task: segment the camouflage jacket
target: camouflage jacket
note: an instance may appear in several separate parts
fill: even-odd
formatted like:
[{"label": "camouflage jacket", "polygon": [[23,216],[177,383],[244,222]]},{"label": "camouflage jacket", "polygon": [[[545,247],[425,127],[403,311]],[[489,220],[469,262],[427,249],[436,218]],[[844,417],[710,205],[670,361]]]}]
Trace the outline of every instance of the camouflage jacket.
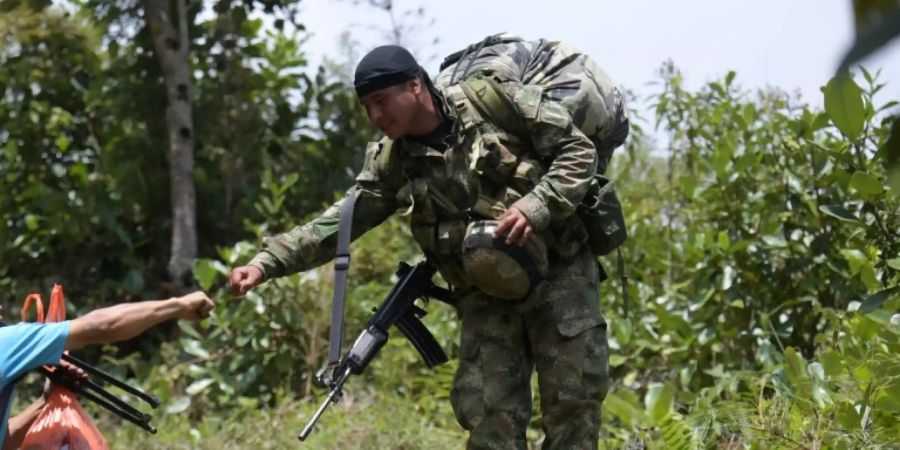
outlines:
[{"label": "camouflage jacket", "polygon": [[[515,136],[485,120],[457,86],[439,88],[454,124],[451,146],[443,152],[407,139],[392,141],[386,139],[368,144],[364,167],[356,179],[355,210],[352,225],[352,238],[356,239],[397,212],[410,216],[410,227],[414,237],[448,282],[460,289],[468,285],[462,272],[460,256],[466,223],[475,218],[497,218],[509,207],[516,207],[528,217],[537,235],[543,238],[554,258],[573,258],[587,239],[587,231],[574,214],[593,178],[597,162],[597,153],[593,144],[572,122],[570,115],[560,104],[543,98],[540,87],[507,82],[500,85],[528,129],[528,136]],[[341,204],[346,197],[327,209],[320,217],[288,232],[263,239],[263,250],[248,264],[260,268],[267,279],[307,270],[327,262],[335,256]]]}]

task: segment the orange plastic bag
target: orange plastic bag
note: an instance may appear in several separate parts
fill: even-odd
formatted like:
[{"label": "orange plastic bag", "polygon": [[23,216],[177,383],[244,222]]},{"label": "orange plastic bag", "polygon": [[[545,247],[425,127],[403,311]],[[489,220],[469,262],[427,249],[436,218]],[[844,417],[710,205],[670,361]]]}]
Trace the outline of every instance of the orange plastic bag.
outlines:
[{"label": "orange plastic bag", "polygon": [[[47,403],[27,432],[22,444],[21,449],[36,449],[99,450],[109,450],[108,444],[89,416],[79,404],[74,393],[65,388],[53,385],[47,399]],[[66,316],[65,305],[62,287],[56,283],[52,291],[50,304],[45,318],[41,299],[38,294],[32,294],[27,297],[22,311],[23,321],[27,316],[27,311],[32,301],[36,302],[38,313],[38,321],[51,322],[64,321]]]}]

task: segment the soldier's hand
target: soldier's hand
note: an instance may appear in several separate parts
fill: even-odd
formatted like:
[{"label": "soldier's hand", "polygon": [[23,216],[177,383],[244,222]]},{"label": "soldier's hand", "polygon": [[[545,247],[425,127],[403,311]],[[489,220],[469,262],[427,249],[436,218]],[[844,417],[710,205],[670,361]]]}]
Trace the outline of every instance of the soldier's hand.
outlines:
[{"label": "soldier's hand", "polygon": [[521,211],[516,208],[509,208],[499,219],[498,225],[493,234],[493,238],[496,239],[506,235],[506,243],[510,245],[514,244],[522,246],[526,243],[528,239],[533,233],[533,228],[528,218]]},{"label": "soldier's hand", "polygon": [[195,321],[207,318],[214,307],[213,301],[202,291],[197,291],[175,299],[181,307],[176,316],[181,319]]},{"label": "soldier's hand", "polygon": [[261,270],[252,266],[244,266],[233,269],[229,277],[229,288],[232,295],[243,295],[251,289],[261,283],[263,279],[263,274]]}]

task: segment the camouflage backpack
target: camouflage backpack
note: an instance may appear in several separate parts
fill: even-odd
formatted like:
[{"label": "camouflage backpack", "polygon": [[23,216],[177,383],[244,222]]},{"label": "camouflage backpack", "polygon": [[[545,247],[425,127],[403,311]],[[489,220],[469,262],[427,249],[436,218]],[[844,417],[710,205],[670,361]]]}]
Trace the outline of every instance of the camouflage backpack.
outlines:
[{"label": "camouflage backpack", "polygon": [[494,124],[516,136],[527,136],[527,132],[515,108],[496,83],[515,82],[531,86],[540,86],[543,97],[561,104],[571,115],[574,125],[591,140],[598,152],[598,164],[597,173],[584,200],[577,211],[589,234],[588,244],[595,255],[605,255],[619,247],[627,237],[623,214],[614,183],[603,176],[614,149],[622,144],[628,135],[629,125],[624,98],[611,80],[590,57],[560,42],[543,40],[529,41],[507,34],[500,34],[492,36],[448,56],[442,64],[434,85],[444,88],[458,83],[468,99]]}]

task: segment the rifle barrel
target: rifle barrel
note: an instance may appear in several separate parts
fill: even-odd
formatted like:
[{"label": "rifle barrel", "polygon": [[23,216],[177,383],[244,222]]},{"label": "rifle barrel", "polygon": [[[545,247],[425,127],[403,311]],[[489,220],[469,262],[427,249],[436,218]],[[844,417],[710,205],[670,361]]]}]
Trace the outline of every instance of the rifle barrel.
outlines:
[{"label": "rifle barrel", "polygon": [[340,379],[324,401],[320,406],[314,415],[298,436],[299,441],[305,441],[311,432],[315,424],[328,407],[330,403],[337,403],[340,399],[341,391],[344,384],[352,373],[348,366],[342,374]]}]

